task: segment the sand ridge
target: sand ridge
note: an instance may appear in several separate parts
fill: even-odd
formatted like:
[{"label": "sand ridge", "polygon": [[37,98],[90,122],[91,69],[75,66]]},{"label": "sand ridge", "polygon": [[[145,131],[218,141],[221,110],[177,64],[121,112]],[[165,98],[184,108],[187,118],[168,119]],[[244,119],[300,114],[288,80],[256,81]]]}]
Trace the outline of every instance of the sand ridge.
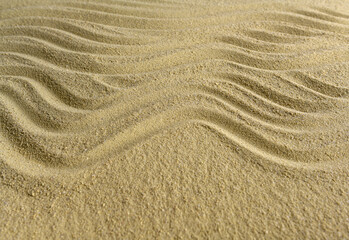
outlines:
[{"label": "sand ridge", "polygon": [[345,13],[349,6],[343,3],[341,11],[317,4],[270,1],[255,3],[230,3],[220,4],[159,1],[41,1],[25,1],[2,6],[0,18],[0,141],[2,169],[35,179],[50,178],[79,180],[79,176],[116,157],[134,149],[169,131],[190,125],[197,125],[231,145],[231,151],[242,151],[251,161],[269,171],[330,174],[334,173],[348,180],[349,136],[349,85],[345,79],[349,70],[349,15]]}]

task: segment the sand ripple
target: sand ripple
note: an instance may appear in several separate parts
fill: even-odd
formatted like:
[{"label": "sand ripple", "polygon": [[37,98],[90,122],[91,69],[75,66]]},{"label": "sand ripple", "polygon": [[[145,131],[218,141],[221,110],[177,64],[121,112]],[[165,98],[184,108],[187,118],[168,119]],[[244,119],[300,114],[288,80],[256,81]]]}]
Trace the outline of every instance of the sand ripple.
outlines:
[{"label": "sand ripple", "polygon": [[52,5],[37,5],[2,10],[0,20],[0,132],[5,140],[0,145],[5,149],[2,158],[10,167],[19,168],[18,163],[14,164],[10,152],[15,151],[22,155],[25,163],[34,168],[38,165],[58,169],[79,169],[90,166],[137,144],[168,128],[192,122],[199,123],[226,138],[262,164],[314,170],[318,169],[325,170],[335,167],[349,156],[349,103],[349,85],[343,81],[334,69],[342,69],[344,74],[349,72],[349,15],[328,9],[311,6],[296,6],[278,3],[242,4],[231,6],[190,5],[163,3],[128,2],[118,1],[114,4],[96,3],[62,2]]}]

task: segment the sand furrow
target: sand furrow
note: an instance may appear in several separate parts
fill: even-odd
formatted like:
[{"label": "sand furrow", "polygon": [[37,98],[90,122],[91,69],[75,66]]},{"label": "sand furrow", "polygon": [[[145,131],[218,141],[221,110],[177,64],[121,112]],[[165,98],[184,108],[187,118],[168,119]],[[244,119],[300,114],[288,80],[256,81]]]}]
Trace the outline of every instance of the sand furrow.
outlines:
[{"label": "sand furrow", "polygon": [[326,8],[322,7],[316,7],[315,9],[319,11],[327,14],[333,16],[340,18],[347,19],[347,20],[349,19],[349,15]]},{"label": "sand furrow", "polygon": [[[86,56],[86,60],[73,54],[74,63],[70,63],[69,60],[64,58],[64,55],[58,56],[54,54],[49,55],[41,54],[44,52],[35,53],[35,49],[30,50],[35,54],[11,52],[12,51],[0,52],[4,61],[19,61],[34,66],[39,66],[78,73],[82,73],[87,72],[95,74],[133,74],[149,72],[157,70],[169,68],[186,64],[204,62],[218,60],[222,60],[230,63],[234,63],[257,69],[276,71],[280,71],[306,69],[310,67],[317,67],[323,65],[329,60],[333,62],[347,62],[349,58],[349,53],[346,48],[331,50],[325,50],[314,52],[306,53],[285,58],[285,57],[274,55],[272,59],[269,54],[267,58],[235,49],[230,49],[212,48],[210,49],[194,49],[196,50],[187,49],[170,54],[164,54],[158,57],[156,56],[151,57],[146,61],[125,62],[110,58],[106,61],[108,63],[103,63],[103,59],[95,57],[91,59]],[[58,60],[60,64],[54,64]],[[92,66],[87,70],[87,66]],[[43,55],[46,59],[42,59]],[[46,58],[50,55],[50,59]]]},{"label": "sand furrow", "polygon": [[[281,145],[274,141],[270,140],[270,137],[265,137],[257,132],[251,127],[234,120],[230,117],[216,111],[209,110],[205,108],[190,108],[186,110],[183,107],[179,112],[171,110],[171,113],[162,114],[146,119],[134,126],[127,128],[113,137],[114,134],[109,135],[103,142],[108,141],[99,147],[100,144],[97,145],[98,149],[105,148],[120,137],[123,140],[125,132],[130,132],[126,142],[135,140],[133,134],[139,134],[139,132],[135,132],[134,129],[147,126],[141,138],[143,139],[147,136],[151,136],[153,131],[171,127],[175,124],[185,121],[205,121],[210,124],[217,125],[224,128],[237,139],[245,143],[241,146],[247,145],[248,146],[254,145],[255,147],[249,150],[254,152],[256,148],[263,152],[265,151],[267,156],[271,154],[284,158],[288,158],[288,161],[304,162],[319,161],[327,161],[331,159],[331,155],[327,155],[325,159],[320,159],[313,154],[311,146],[303,150],[299,150]],[[78,166],[82,164],[87,164],[84,159],[98,159],[100,154],[103,156],[110,154],[110,150],[98,151],[90,147],[86,157],[83,153],[87,149],[82,149],[87,136],[79,135],[80,141],[75,136],[67,135],[67,139],[63,140],[61,134],[55,137],[52,135],[55,139],[50,140],[45,131],[40,131],[44,136],[45,145],[41,145],[40,141],[36,141],[41,138],[38,133],[34,135],[29,132],[22,126],[18,128],[17,124],[18,120],[14,120],[6,119],[5,123],[12,128],[11,134],[21,132],[20,138],[16,138],[17,134],[14,135],[15,139],[10,140],[17,142],[20,148],[24,148],[25,152],[30,154],[30,158],[36,158],[36,160],[46,165],[61,166]],[[69,148],[69,152],[63,151],[60,146],[66,146],[67,142],[71,141],[75,138],[75,143],[81,142],[82,146],[76,147],[79,149],[73,149]],[[123,149],[124,145],[116,144],[117,148]],[[339,154],[337,145],[333,147],[337,150],[334,154]],[[323,149],[328,152],[331,146]],[[53,142],[57,142],[53,148]],[[59,138],[61,143],[57,144]],[[13,130],[13,126],[18,130]],[[149,125],[150,120],[153,124]],[[345,155],[345,152],[340,153]]]},{"label": "sand furrow", "polygon": [[251,18],[255,21],[276,21],[289,23],[310,28],[334,33],[334,32],[348,35],[349,32],[348,23],[338,23],[330,22],[317,18],[311,17],[296,13],[277,11],[269,11],[261,12],[255,11],[232,14],[226,14],[214,17],[183,20],[167,19],[151,19],[134,17],[118,16],[113,16],[112,14],[100,13],[98,12],[94,14],[90,11],[86,11],[87,15],[82,14],[72,11],[62,10],[62,17],[58,17],[60,14],[46,10],[37,16],[33,16],[31,10],[27,16],[17,16],[6,17],[6,14],[0,21],[0,26],[9,25],[17,25],[21,23],[25,25],[44,26],[53,26],[68,29],[76,28],[75,32],[82,31],[75,25],[93,25],[105,31],[114,29],[127,29],[128,31],[137,30],[148,31],[157,30],[174,32],[174,31],[194,29],[209,25],[216,26],[231,23],[232,20],[236,23],[251,22]]},{"label": "sand furrow", "polygon": [[[11,37],[7,36],[2,38],[0,44],[0,50],[3,52],[13,52],[24,53],[30,48],[32,52],[26,52],[32,55],[44,58],[50,56],[56,56],[63,55],[69,58],[77,58],[77,61],[95,60],[96,59],[102,63],[107,64],[117,60],[119,64],[130,62],[135,62],[137,61],[142,62],[167,55],[181,54],[186,51],[196,52],[200,51],[204,51],[207,49],[214,49],[218,48],[221,50],[243,50],[250,54],[251,50],[255,57],[263,57],[268,59],[295,58],[309,54],[316,53],[320,53],[324,51],[343,51],[346,47],[342,45],[329,47],[325,50],[324,46],[320,49],[315,49],[308,45],[306,50],[303,46],[296,45],[292,48],[298,48],[299,52],[295,51],[288,53],[276,50],[275,47],[286,49],[287,48],[276,44],[268,44],[263,46],[274,48],[274,51],[256,51],[249,47],[254,42],[245,39],[245,43],[246,47],[239,45],[234,45],[234,38],[225,39],[225,42],[229,42],[230,44],[211,43],[201,44],[196,44],[192,46],[188,46],[185,48],[176,46],[164,51],[158,51],[154,50],[150,53],[127,55],[119,50],[119,54],[112,53],[106,54],[91,53],[72,51],[39,39],[28,37],[21,37],[15,36]],[[242,38],[237,40],[242,41]],[[262,45],[254,43],[255,45]]]},{"label": "sand furrow", "polygon": [[[302,39],[296,43],[283,44],[256,39],[246,36],[240,35],[232,36],[234,35],[217,37],[217,40],[208,38],[200,40],[203,43],[199,43],[192,41],[188,41],[179,45],[178,42],[170,41],[166,41],[166,45],[163,41],[145,43],[140,45],[114,45],[99,43],[89,42],[85,40],[87,42],[82,43],[83,39],[76,39],[76,36],[72,36],[70,41],[62,42],[59,37],[51,36],[42,36],[39,32],[36,35],[33,28],[30,32],[21,34],[21,36],[18,28],[15,34],[7,34],[4,32],[1,39],[4,43],[2,44],[15,45],[21,44],[23,48],[25,44],[38,45],[44,45],[49,49],[84,55],[109,56],[131,57],[140,56],[145,56],[163,51],[173,51],[185,48],[195,48],[205,46],[209,48],[221,42],[229,44],[235,47],[241,48],[242,50],[253,51],[257,53],[263,53],[267,55],[272,54],[284,55],[288,53],[293,53],[294,55],[303,51],[316,50],[310,43],[316,41],[320,44],[324,42],[323,39],[316,38],[306,41]],[[91,50],[91,44],[95,46]],[[75,46],[79,45],[78,50]],[[224,46],[229,48],[229,45]],[[60,33],[61,35],[65,33]]]},{"label": "sand furrow", "polygon": [[[241,85],[237,85],[232,81],[226,83],[220,80],[212,82],[226,85],[229,84],[227,90],[220,90],[207,86],[208,87],[188,86],[188,92],[182,89],[182,93],[197,93],[198,91],[202,91],[207,94],[207,93],[228,102],[244,112],[253,116],[255,116],[266,122],[272,122],[278,125],[285,125],[286,124],[297,125],[298,118],[292,119],[292,115],[297,117],[304,116],[310,117],[309,113],[305,115],[302,113],[293,109],[285,107],[273,102],[269,99],[257,94],[254,92],[249,90]],[[76,106],[89,104],[90,106],[96,105],[97,99],[79,98],[70,92],[69,102],[67,98],[61,98],[62,92],[60,91],[67,92],[64,88],[60,90],[56,86],[54,93],[62,103],[64,109],[65,101],[71,109],[76,109]],[[99,100],[104,102],[105,105],[119,98],[119,96],[110,93],[104,96],[101,96]],[[161,99],[161,95],[168,89],[161,89],[157,95],[154,91],[151,94]],[[33,85],[37,87],[41,87],[41,84],[47,84],[40,79],[37,85]],[[24,78],[32,84],[37,81],[26,77]],[[140,101],[144,102],[147,96],[143,96]],[[115,107],[109,104],[108,109],[112,109]],[[22,79],[22,77],[9,76],[15,79],[19,78]],[[278,114],[273,116],[272,112],[276,112]],[[173,94],[177,94],[177,92],[173,90]],[[47,85],[43,85],[46,89]],[[82,102],[80,104],[76,101]],[[53,91],[50,88],[49,91]],[[114,106],[118,108],[118,105]]]}]

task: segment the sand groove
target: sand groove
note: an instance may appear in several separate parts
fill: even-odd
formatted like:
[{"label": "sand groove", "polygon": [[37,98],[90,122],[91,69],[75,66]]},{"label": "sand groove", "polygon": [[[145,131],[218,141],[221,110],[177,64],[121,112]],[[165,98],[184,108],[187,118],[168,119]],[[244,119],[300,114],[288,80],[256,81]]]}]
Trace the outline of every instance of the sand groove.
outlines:
[{"label": "sand groove", "polygon": [[[62,2],[52,5],[42,4],[1,10],[0,23],[0,133],[8,140],[6,144],[22,154],[26,161],[52,168],[77,169],[89,166],[143,141],[167,129],[190,122],[199,123],[224,136],[265,164],[274,164],[295,168],[326,170],[328,166],[349,157],[349,122],[349,86],[316,75],[329,63],[349,67],[349,16],[339,12],[314,6],[300,7],[281,3],[243,4],[230,7],[199,5],[189,11],[181,5],[173,3],[139,2],[118,1],[114,3],[88,2]],[[12,166],[10,157],[3,160]]]}]

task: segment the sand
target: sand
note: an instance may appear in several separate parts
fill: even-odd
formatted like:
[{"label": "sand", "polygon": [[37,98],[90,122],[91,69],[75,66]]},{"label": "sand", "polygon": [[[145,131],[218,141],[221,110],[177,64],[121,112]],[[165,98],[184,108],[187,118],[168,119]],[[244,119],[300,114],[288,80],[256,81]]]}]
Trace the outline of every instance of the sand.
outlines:
[{"label": "sand", "polygon": [[89,1],[25,0],[0,0],[0,239],[349,239],[349,2],[340,0],[322,1],[248,1],[242,0],[228,1],[93,0]]}]

